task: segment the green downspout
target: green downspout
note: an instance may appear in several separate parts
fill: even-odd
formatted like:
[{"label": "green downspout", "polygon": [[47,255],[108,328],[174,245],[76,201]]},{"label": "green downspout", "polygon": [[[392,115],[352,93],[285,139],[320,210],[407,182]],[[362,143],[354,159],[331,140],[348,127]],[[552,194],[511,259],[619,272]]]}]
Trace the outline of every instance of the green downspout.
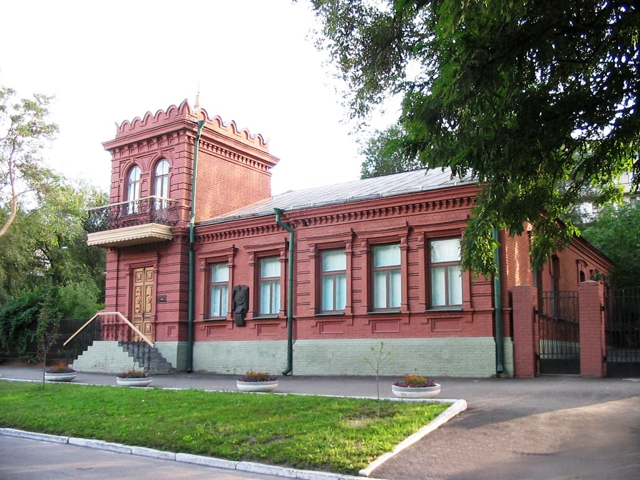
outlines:
[{"label": "green downspout", "polygon": [[294,252],[294,243],[295,235],[293,229],[281,221],[282,210],[275,208],[274,209],[276,217],[276,223],[284,229],[290,234],[289,241],[288,272],[287,310],[287,324],[288,328],[287,349],[287,367],[282,373],[282,375],[288,375],[292,373],[293,351],[293,290]]},{"label": "green downspout", "polygon": [[193,358],[194,328],[193,324],[194,318],[194,278],[195,274],[194,261],[195,226],[196,204],[197,171],[198,161],[199,144],[203,127],[205,123],[204,119],[197,122],[197,132],[195,141],[192,180],[191,213],[189,227],[189,286],[188,309],[188,333],[187,356],[187,372],[192,372],[193,368]]},{"label": "green downspout", "polygon": [[[501,298],[501,285],[499,276],[500,272],[499,243],[494,250],[494,259],[496,266],[497,273],[494,277],[494,314],[495,326],[496,348],[496,362],[497,360],[496,370],[499,374],[504,372],[503,349],[502,313]],[[498,242],[498,229],[493,229],[493,238],[496,243]]]}]

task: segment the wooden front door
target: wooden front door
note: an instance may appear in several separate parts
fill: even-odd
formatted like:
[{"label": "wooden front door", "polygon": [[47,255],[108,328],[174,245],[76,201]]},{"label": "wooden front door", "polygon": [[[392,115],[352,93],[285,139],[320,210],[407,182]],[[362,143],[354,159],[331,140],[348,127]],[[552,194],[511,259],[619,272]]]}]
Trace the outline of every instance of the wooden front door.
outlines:
[{"label": "wooden front door", "polygon": [[154,267],[146,267],[134,269],[133,298],[133,314],[132,323],[151,341],[153,341],[153,330],[152,325],[154,313]]}]

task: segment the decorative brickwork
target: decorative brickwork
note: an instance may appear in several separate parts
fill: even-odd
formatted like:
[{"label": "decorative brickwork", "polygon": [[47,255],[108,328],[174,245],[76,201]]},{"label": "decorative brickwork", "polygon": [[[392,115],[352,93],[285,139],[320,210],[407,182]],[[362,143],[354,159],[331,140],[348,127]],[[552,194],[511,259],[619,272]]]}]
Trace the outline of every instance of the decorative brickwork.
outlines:
[{"label": "decorative brickwork", "polygon": [[512,295],[513,301],[513,330],[514,352],[514,360],[515,376],[521,378],[527,378],[536,376],[536,360],[535,356],[536,352],[535,345],[536,341],[534,315],[534,310],[536,307],[536,297],[537,293],[535,289],[527,285],[513,287]]},{"label": "decorative brickwork", "polygon": [[580,361],[581,375],[587,377],[606,377],[606,365],[604,361],[605,351],[605,320],[603,307],[604,303],[604,294],[603,287],[599,282],[589,281],[580,284],[579,288],[580,338]]}]

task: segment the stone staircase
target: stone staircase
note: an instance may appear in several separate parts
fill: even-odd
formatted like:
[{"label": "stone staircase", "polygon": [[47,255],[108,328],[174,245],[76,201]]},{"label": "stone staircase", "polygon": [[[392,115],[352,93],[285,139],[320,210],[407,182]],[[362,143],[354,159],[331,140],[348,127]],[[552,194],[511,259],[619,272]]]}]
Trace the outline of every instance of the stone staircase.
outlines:
[{"label": "stone staircase", "polygon": [[141,368],[154,374],[167,374],[172,373],[176,370],[172,366],[160,353],[157,348],[151,347],[146,343],[142,341],[134,341],[132,342],[118,342],[118,345],[133,358],[135,362],[139,364]]},{"label": "stone staircase", "polygon": [[143,369],[154,374],[167,374],[175,371],[171,364],[163,357],[155,347],[151,347],[144,342],[94,341],[73,363],[73,367],[78,371],[85,372],[108,373],[120,373],[132,369],[139,370]]}]

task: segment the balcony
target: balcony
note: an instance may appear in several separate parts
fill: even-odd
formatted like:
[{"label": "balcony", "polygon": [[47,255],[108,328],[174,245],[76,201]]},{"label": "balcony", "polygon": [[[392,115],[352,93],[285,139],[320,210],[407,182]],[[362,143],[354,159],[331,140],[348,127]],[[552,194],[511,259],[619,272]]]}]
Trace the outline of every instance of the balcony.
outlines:
[{"label": "balcony", "polygon": [[88,218],[84,226],[88,233],[87,244],[103,247],[120,247],[171,240],[173,236],[171,229],[179,220],[178,202],[171,199],[151,196],[132,201],[120,202],[88,210]]}]

